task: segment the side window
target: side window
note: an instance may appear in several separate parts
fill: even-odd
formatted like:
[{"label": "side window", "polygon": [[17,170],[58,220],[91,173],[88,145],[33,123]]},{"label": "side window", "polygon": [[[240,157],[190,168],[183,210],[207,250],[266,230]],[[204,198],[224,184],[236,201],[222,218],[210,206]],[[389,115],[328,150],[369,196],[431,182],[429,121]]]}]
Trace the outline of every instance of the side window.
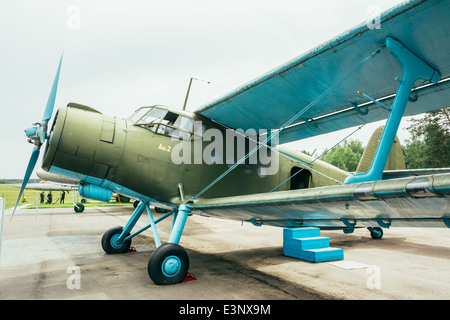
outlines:
[{"label": "side window", "polygon": [[176,113],[155,107],[149,110],[149,108],[143,108],[139,110],[128,119],[135,121],[135,124],[161,135],[177,138],[181,138],[184,140],[190,140],[192,137],[194,120],[189,117],[180,115]]},{"label": "side window", "polygon": [[189,132],[192,132],[193,128],[193,119],[182,116],[179,116],[175,123],[174,124],[175,127],[180,129],[185,130]]},{"label": "side window", "polygon": [[170,112],[169,111],[162,121],[158,128],[157,133],[158,133],[176,138],[181,138],[184,140],[189,140],[191,136],[191,133],[193,129],[193,119],[186,117]]},{"label": "side window", "polygon": [[173,131],[173,137],[177,138],[181,138],[181,139],[186,141],[191,139],[191,132],[193,132],[193,119],[187,117],[181,116],[180,115],[174,124],[174,127],[178,128],[177,129],[174,133]]},{"label": "side window", "polygon": [[174,125],[179,115],[169,111],[165,116],[160,122],[160,124],[156,132],[160,134],[166,135],[169,136],[173,133],[174,129]]}]

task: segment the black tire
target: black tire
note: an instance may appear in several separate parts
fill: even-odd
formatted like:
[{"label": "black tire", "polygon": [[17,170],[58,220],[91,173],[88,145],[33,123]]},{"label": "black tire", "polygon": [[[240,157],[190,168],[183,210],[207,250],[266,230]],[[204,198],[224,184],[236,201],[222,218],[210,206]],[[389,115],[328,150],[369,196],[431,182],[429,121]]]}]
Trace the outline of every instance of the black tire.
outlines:
[{"label": "black tire", "polygon": [[120,199],[121,203],[129,203],[131,199],[125,196],[120,196]]},{"label": "black tire", "polygon": [[137,200],[133,202],[133,207],[136,209],[140,202],[141,201]]},{"label": "black tire", "polygon": [[84,211],[85,207],[83,204],[79,203],[78,203],[74,206],[74,210],[76,213],[80,213]]},{"label": "black tire", "polygon": [[155,208],[155,212],[158,213],[166,213],[170,212],[170,210],[162,208],[156,207]]},{"label": "black tire", "polygon": [[122,243],[118,243],[115,241],[122,232],[123,231],[123,227],[118,226],[110,229],[105,232],[102,238],[101,242],[103,250],[108,254],[119,254],[128,252],[129,249],[131,245],[131,239],[123,242]]},{"label": "black tire", "polygon": [[177,244],[167,243],[157,248],[152,254],[148,263],[148,274],[153,282],[158,285],[166,285],[179,283],[183,281],[187,274],[189,269],[189,258],[184,248]]},{"label": "black tire", "polygon": [[378,227],[372,227],[374,228],[369,228],[369,229],[372,239],[378,240],[382,239],[383,235],[383,231],[382,228]]}]

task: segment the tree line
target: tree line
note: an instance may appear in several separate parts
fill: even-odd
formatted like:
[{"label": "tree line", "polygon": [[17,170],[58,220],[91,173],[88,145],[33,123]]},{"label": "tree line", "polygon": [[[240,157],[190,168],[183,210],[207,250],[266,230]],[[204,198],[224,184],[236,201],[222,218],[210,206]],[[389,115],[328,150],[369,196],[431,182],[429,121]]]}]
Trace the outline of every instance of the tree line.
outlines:
[{"label": "tree line", "polygon": [[[403,142],[402,147],[405,159],[407,169],[431,168],[443,168],[450,167],[450,107],[428,113],[421,119],[413,119],[409,120],[410,124],[407,129],[411,136],[411,138]],[[342,169],[351,172],[355,171],[357,167],[365,148],[360,140],[350,140],[335,148],[326,153],[321,159],[322,160]],[[309,152],[301,151],[305,153]]]}]

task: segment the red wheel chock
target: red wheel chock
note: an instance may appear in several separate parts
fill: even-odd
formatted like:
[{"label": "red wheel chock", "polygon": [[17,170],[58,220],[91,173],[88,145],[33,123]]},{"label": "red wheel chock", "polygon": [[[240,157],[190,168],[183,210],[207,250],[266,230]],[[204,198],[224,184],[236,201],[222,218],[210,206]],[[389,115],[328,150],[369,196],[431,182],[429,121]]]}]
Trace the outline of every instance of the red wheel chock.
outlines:
[{"label": "red wheel chock", "polygon": [[190,272],[188,272],[186,276],[182,282],[188,282],[193,281],[198,279]]}]

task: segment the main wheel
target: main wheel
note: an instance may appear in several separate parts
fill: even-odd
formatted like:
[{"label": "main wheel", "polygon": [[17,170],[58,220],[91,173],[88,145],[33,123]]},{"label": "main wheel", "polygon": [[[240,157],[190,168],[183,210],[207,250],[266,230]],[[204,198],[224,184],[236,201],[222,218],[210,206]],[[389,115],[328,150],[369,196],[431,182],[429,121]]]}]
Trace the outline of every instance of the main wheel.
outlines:
[{"label": "main wheel", "polygon": [[124,229],[120,226],[109,229],[105,232],[102,238],[101,242],[103,250],[108,254],[117,254],[129,252],[128,251],[131,245],[131,239],[126,241],[119,241],[118,239],[123,230]]},{"label": "main wheel", "polygon": [[378,227],[374,227],[372,228],[368,228],[370,232],[372,239],[376,239],[377,240],[382,239],[383,235],[383,231],[382,228]]},{"label": "main wheel", "polygon": [[148,273],[153,282],[158,285],[162,285],[175,284],[181,282],[187,275],[189,267],[189,258],[184,248],[177,244],[167,243],[157,248],[150,257],[148,264]]}]

